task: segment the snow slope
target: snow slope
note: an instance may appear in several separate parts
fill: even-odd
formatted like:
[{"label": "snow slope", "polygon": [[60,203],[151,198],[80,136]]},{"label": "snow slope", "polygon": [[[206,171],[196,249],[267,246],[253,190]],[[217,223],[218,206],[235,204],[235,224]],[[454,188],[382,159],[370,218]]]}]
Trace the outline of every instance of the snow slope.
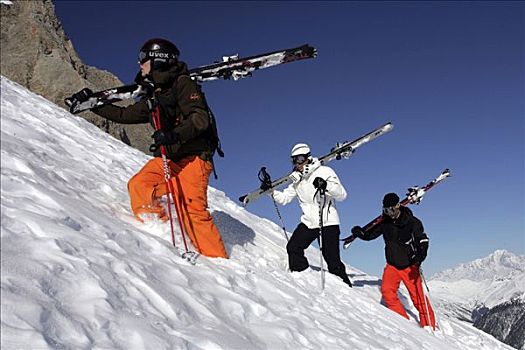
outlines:
[{"label": "snow slope", "polygon": [[149,157],[101,132],[94,126],[3,77],[1,83],[1,349],[405,349],[512,349],[466,323],[438,314],[441,330],[433,335],[420,328],[415,320],[407,321],[380,304],[379,280],[353,268],[348,269],[355,286],[352,290],[336,277],[327,274],[325,292],[320,292],[318,253],[313,247],[307,251],[313,268],[302,273],[287,273],[285,238],[277,225],[254,215],[234,203],[221,191],[209,188],[210,207],[231,256],[230,260],[199,258],[195,266],[180,258],[171,245],[168,225],[156,223],[145,225],[137,223],[130,214],[125,182],[146,162]]}]

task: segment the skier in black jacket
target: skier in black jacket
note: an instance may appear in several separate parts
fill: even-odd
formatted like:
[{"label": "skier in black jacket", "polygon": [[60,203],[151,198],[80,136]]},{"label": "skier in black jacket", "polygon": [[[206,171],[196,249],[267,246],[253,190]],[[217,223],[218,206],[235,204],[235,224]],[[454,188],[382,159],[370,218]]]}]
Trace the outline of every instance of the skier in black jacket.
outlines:
[{"label": "skier in black jacket", "polygon": [[385,242],[385,254],[387,263],[383,273],[381,289],[383,299],[388,308],[408,319],[406,311],[397,295],[401,280],[405,284],[414,305],[418,309],[421,327],[429,326],[435,329],[435,316],[429,301],[424,294],[419,266],[426,259],[429,239],[424,232],[423,223],[414,216],[410,209],[400,205],[398,196],[394,193],[389,193],[384,196],[383,203],[383,221],[372,229],[366,232],[359,226],[352,227],[352,233],[356,236],[367,241],[373,240],[382,235]]}]

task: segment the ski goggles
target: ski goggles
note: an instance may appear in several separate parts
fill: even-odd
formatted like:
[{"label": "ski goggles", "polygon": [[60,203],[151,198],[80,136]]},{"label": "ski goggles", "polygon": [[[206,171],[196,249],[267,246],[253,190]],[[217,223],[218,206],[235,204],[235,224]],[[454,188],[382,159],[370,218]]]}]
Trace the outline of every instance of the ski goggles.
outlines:
[{"label": "ski goggles", "polygon": [[394,205],[396,206],[388,207],[383,207],[382,211],[384,215],[386,215],[390,217],[395,217],[399,211],[399,204]]},{"label": "ski goggles", "polygon": [[300,155],[292,156],[291,159],[293,164],[295,165],[299,165],[305,163],[308,159],[309,155],[305,154],[304,155]]},{"label": "ski goggles", "polygon": [[178,57],[172,53],[168,53],[159,51],[140,51],[138,57],[139,61],[138,59],[139,64],[143,64],[149,60],[152,59],[162,59],[164,60],[175,59]]},{"label": "ski goggles", "polygon": [[138,63],[142,65],[150,59],[148,55],[148,52],[142,51],[140,51],[138,57]]}]

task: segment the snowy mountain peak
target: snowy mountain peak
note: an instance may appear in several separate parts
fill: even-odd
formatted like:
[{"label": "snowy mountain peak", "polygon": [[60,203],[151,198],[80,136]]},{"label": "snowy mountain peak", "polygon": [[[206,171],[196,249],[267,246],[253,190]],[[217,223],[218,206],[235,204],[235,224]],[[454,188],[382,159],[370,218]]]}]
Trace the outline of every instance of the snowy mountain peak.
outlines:
[{"label": "snowy mountain peak", "polygon": [[511,348],[466,323],[445,316],[436,308],[440,330],[434,335],[419,327],[415,310],[405,291],[401,296],[413,319],[406,320],[380,304],[380,279],[348,267],[355,286],[351,290],[337,277],[327,274],[325,291],[320,291],[319,251],[311,247],[306,253],[313,267],[302,273],[287,272],[286,241],[278,225],[249,213],[227,197],[224,193],[209,187],[210,209],[224,240],[230,259],[208,259],[201,256],[193,266],[178,255],[171,243],[169,223],[139,224],[130,213],[126,182],[150,157],[107,135],[83,119],[71,114],[3,77],[1,81],[1,244],[2,248],[1,301],[1,349],[363,349],[405,349],[409,350],[456,349],[494,350]]},{"label": "snowy mountain peak", "polygon": [[525,264],[524,266],[525,256],[523,255],[519,256],[512,253],[506,250],[496,250],[495,252],[488,256],[496,265],[498,263],[504,266],[515,269],[521,271],[525,271]]},{"label": "snowy mountain peak", "polygon": [[497,250],[486,257],[462,264],[454,268],[443,271],[433,276],[431,280],[450,281],[455,281],[465,279],[474,281],[500,279],[512,279],[514,276],[525,273],[525,256],[521,255],[516,255],[506,250]]},{"label": "snowy mountain peak", "polygon": [[471,311],[483,307],[493,307],[501,303],[517,298],[522,299],[525,295],[525,256],[517,255],[505,250],[497,250],[486,257],[462,264],[454,268],[446,270],[433,276],[429,283],[435,295],[443,301],[442,305],[449,303],[461,305]]},{"label": "snowy mountain peak", "polygon": [[505,250],[497,250],[486,257],[462,264],[455,268],[444,271],[434,276],[429,283],[435,301],[442,312],[452,317],[474,322],[474,325],[495,336],[508,344],[519,345],[515,347],[521,350],[525,350],[523,331],[523,316],[525,301],[525,256],[519,256]]}]

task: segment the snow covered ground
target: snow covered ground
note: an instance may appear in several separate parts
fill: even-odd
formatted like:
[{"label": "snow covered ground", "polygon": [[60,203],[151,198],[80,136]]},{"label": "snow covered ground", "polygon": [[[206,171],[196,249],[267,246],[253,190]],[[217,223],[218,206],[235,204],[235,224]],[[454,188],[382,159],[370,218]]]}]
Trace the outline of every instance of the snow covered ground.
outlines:
[{"label": "snow covered ground", "polygon": [[[220,191],[209,188],[210,207],[232,258],[228,260],[199,257],[195,266],[180,258],[172,246],[168,224],[140,224],[130,215],[126,181],[147,161],[148,156],[119,142],[79,117],[75,116],[3,77],[1,84],[1,349],[404,349],[512,349],[468,324],[445,316],[437,309],[437,315],[441,330],[433,335],[421,329],[415,319],[408,321],[380,305],[379,279],[350,267],[348,271],[355,286],[352,290],[336,277],[327,274],[326,291],[320,292],[319,253],[313,247],[307,251],[312,268],[302,273],[288,273],[284,237],[280,227],[241,208]],[[405,291],[402,299],[408,303]]]}]

